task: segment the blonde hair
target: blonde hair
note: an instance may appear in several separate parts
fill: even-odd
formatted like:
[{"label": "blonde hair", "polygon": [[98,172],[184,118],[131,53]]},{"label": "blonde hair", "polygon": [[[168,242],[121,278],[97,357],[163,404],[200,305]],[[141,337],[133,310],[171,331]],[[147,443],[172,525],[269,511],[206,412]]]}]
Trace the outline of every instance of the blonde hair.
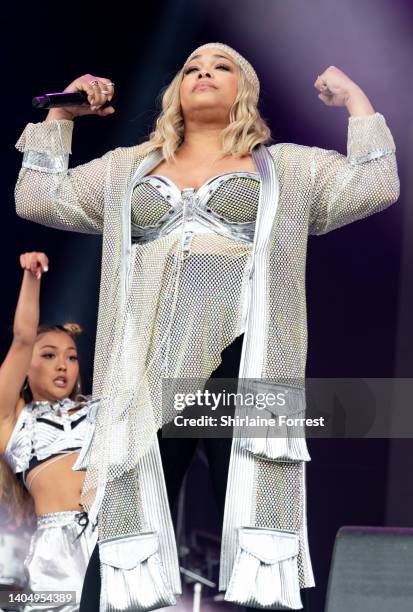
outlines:
[{"label": "blonde hair", "polygon": [[77,337],[78,335],[82,334],[83,330],[83,329],[79,324],[72,322],[68,322],[70,323],[63,323],[61,327],[73,338]]},{"label": "blonde hair", "polygon": [[[256,90],[250,81],[245,76],[243,69],[238,62],[239,75],[237,96],[230,111],[230,121],[228,125],[222,132],[222,156],[231,155],[235,157],[241,157],[249,154],[256,145],[268,142],[271,137],[270,129],[260,114],[256,102]],[[162,110],[156,121],[155,127],[150,135],[149,140],[140,146],[140,152],[144,155],[161,148],[164,159],[169,162],[175,160],[175,153],[184,140],[184,119],[182,113],[180,101],[180,87],[184,74],[184,66],[176,75],[164,92],[162,98]]]},{"label": "blonde hair", "polygon": [[6,524],[12,524],[17,527],[24,526],[30,526],[34,524],[35,514],[33,501],[31,496],[17,479],[8,463],[4,459],[0,457],[0,508],[4,511],[6,518]]}]

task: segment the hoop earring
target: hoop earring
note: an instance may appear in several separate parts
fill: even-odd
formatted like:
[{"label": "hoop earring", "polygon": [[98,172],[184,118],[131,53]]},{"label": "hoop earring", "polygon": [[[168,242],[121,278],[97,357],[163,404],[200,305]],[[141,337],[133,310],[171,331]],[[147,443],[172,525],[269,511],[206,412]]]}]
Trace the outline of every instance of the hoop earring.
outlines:
[{"label": "hoop earring", "polygon": [[79,395],[81,394],[81,383],[79,378],[76,383],[76,385],[74,391],[74,396],[75,398]]}]

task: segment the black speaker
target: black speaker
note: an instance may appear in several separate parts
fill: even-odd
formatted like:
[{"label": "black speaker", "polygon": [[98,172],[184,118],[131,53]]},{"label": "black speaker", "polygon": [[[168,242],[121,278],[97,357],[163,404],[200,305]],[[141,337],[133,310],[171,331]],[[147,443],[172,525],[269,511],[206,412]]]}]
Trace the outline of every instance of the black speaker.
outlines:
[{"label": "black speaker", "polygon": [[359,527],[341,527],[336,536],[329,578],[325,612],[413,612],[413,529],[405,528]]}]

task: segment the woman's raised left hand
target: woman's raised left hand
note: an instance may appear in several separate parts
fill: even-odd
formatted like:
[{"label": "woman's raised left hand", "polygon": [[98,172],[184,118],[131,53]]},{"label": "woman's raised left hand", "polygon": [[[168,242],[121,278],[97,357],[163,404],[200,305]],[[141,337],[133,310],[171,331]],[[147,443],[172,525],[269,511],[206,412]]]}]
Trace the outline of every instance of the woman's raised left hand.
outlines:
[{"label": "woman's raised left hand", "polygon": [[49,266],[48,258],[46,254],[42,252],[28,252],[20,255],[20,265],[25,271],[30,272],[32,276],[39,280],[41,278],[42,274],[48,271],[48,264]]},{"label": "woman's raised left hand", "polygon": [[335,66],[330,66],[316,79],[314,86],[319,92],[318,97],[328,106],[346,106],[351,115],[357,115],[361,116],[374,114],[374,110],[366,95],[358,85],[348,77],[345,73]]}]

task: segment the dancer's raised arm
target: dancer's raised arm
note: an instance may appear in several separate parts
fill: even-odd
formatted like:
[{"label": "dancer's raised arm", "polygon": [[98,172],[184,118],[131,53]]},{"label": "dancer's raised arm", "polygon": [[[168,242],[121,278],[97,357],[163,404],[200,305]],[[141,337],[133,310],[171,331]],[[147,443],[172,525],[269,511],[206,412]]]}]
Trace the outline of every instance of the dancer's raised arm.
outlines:
[{"label": "dancer's raised arm", "polygon": [[43,253],[33,252],[20,255],[20,264],[24,271],[23,278],[15,314],[13,330],[13,339],[8,352],[0,368],[0,452],[3,452],[16,420],[20,394],[30,363],[36,338],[39,321],[39,303],[41,275],[48,270],[48,257]]}]

